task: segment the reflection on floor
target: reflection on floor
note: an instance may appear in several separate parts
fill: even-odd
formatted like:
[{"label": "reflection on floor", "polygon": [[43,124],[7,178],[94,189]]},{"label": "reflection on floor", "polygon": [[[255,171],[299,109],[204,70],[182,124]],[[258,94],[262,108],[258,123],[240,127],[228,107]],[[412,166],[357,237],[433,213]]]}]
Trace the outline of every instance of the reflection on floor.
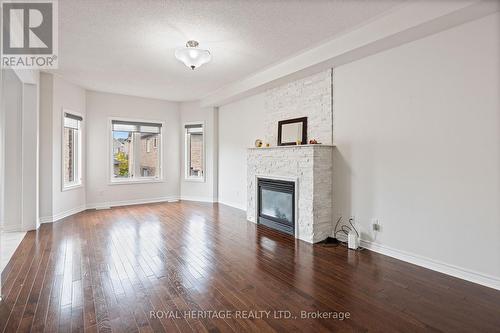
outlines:
[{"label": "reflection on floor", "polygon": [[177,202],[118,207],[107,210],[90,210],[73,215],[55,223],[42,224],[38,230],[28,232],[4,271],[3,290],[4,301],[0,303],[0,332],[198,332],[500,332],[500,291],[478,285],[369,251],[352,251],[339,244],[308,244],[286,234],[246,221],[246,212],[220,204],[181,201]]},{"label": "reflection on floor", "polygon": [[5,267],[14,253],[18,246],[21,242],[26,234],[26,232],[5,232],[1,234],[0,249],[0,272],[2,272]]}]

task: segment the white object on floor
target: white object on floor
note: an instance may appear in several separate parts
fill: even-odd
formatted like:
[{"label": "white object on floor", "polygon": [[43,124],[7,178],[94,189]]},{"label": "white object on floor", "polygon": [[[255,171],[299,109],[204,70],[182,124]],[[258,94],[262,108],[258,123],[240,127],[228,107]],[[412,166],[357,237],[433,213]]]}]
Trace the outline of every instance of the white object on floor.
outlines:
[{"label": "white object on floor", "polygon": [[15,251],[23,239],[27,232],[2,232],[0,236],[1,237],[0,244],[0,274],[9,262]]},{"label": "white object on floor", "polygon": [[352,231],[348,234],[348,248],[356,250],[359,246],[359,239],[356,233]]}]

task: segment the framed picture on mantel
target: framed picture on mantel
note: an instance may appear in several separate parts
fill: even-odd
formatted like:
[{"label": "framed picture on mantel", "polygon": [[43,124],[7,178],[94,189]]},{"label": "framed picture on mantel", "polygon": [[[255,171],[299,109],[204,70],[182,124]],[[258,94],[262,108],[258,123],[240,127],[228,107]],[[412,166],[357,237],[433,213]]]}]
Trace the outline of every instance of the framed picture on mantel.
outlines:
[{"label": "framed picture on mantel", "polygon": [[307,117],[300,117],[302,118],[297,118],[279,121],[278,124],[278,146],[292,145],[303,144],[307,144]]}]

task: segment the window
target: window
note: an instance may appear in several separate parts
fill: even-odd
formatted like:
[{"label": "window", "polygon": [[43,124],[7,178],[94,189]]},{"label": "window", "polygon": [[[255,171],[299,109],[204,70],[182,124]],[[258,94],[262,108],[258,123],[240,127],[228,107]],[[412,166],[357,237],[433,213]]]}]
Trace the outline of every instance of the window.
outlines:
[{"label": "window", "polygon": [[161,153],[160,149],[162,125],[161,123],[154,123],[130,121],[118,120],[111,120],[112,134],[112,171],[111,182],[117,182],[157,180],[161,178]]},{"label": "window", "polygon": [[82,150],[81,129],[82,117],[73,113],[65,112],[63,114],[63,138],[62,142],[63,146],[62,152],[63,162],[62,160],[63,168],[63,189],[67,189],[78,186],[82,184],[81,167],[81,154]]},{"label": "window", "polygon": [[185,178],[189,180],[193,180],[204,181],[204,131],[203,124],[197,123],[199,124],[185,124]]}]

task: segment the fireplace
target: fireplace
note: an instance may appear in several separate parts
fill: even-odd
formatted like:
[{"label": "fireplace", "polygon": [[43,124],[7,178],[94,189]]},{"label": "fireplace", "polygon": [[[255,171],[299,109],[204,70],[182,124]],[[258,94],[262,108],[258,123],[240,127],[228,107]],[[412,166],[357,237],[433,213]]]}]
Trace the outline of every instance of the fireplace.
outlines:
[{"label": "fireplace", "polygon": [[291,235],[295,235],[295,183],[288,181],[260,178],[258,180],[258,223]]},{"label": "fireplace", "polygon": [[[271,224],[271,227],[279,226],[296,238],[309,243],[316,243],[324,240],[332,234],[333,224],[333,202],[332,198],[333,188],[333,156],[334,146],[322,144],[310,144],[312,145],[284,146],[252,148],[247,149],[247,220],[256,223]],[[262,191],[258,182],[265,182],[267,186],[269,182],[279,184],[289,182],[287,190],[278,194],[287,201],[288,219],[278,219],[281,224],[275,223],[277,219],[269,218],[284,215],[276,212],[260,202],[262,198]],[[268,193],[264,192],[264,200]],[[293,218],[289,219],[290,214],[293,214]],[[288,193],[294,191],[293,195]],[[277,204],[282,208],[282,204]],[[266,209],[262,211],[261,207]]]}]

